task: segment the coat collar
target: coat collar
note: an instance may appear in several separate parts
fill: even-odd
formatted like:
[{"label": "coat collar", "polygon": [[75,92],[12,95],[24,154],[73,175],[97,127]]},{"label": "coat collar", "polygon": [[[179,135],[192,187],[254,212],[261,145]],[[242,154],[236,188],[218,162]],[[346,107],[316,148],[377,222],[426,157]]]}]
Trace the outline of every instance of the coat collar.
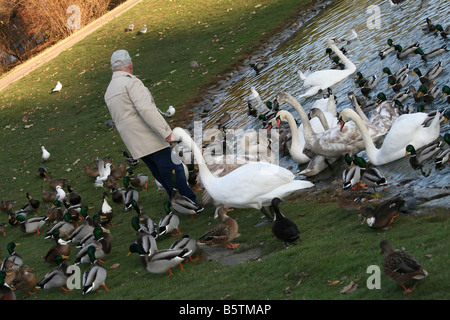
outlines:
[{"label": "coat collar", "polygon": [[123,76],[133,76],[132,74],[124,71],[117,71],[113,72],[112,78],[115,78]]}]

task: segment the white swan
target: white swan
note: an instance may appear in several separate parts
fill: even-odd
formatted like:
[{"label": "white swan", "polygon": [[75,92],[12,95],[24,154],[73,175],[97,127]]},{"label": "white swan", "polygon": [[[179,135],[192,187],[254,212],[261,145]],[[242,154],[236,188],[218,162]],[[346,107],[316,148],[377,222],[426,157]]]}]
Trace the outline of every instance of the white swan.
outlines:
[{"label": "white swan", "polygon": [[356,71],[356,67],[342,52],[335,44],[341,42],[337,39],[332,37],[327,39],[327,44],[336,54],[342,61],[347,69],[342,70],[330,69],[317,71],[312,73],[307,76],[303,75],[300,71],[300,75],[303,81],[303,85],[310,87],[305,93],[299,96],[299,98],[303,98],[310,97],[316,94],[321,91],[326,89],[340,82],[345,79]]},{"label": "white swan", "polygon": [[412,144],[416,149],[420,148],[437,139],[440,131],[439,112],[437,112],[429,126],[425,127],[423,123],[429,116],[428,114],[419,112],[411,114],[405,114],[398,117],[385,137],[382,146],[377,150],[364,122],[353,109],[345,108],[340,113],[340,117],[344,121],[352,120],[356,125],[360,131],[363,139],[367,156],[370,161],[373,165],[382,165],[404,157],[405,155],[405,149],[408,144]]},{"label": "white swan", "polygon": [[227,207],[242,208],[249,208],[262,209],[263,206],[270,205],[272,199],[276,197],[282,198],[292,193],[301,189],[313,187],[315,185],[308,181],[294,180],[294,174],[286,169],[270,163],[260,162],[250,162],[221,177],[215,177],[211,172],[206,165],[200,150],[186,131],[178,127],[173,129],[174,140],[181,140],[189,146],[194,153],[194,157],[198,164],[200,177],[205,188],[209,195],[213,198],[215,202]]},{"label": "white swan", "polygon": [[[356,125],[350,123],[341,130],[339,126],[332,127],[328,130],[321,132],[314,132],[309,121],[306,113],[298,101],[288,93],[284,92],[277,93],[277,102],[287,102],[295,108],[299,114],[302,121],[305,141],[305,147],[315,154],[330,158],[333,158],[342,156],[346,153],[352,154],[356,154],[364,148],[364,143]],[[369,129],[370,135],[375,141],[382,136],[378,128],[369,123],[367,125]]]}]

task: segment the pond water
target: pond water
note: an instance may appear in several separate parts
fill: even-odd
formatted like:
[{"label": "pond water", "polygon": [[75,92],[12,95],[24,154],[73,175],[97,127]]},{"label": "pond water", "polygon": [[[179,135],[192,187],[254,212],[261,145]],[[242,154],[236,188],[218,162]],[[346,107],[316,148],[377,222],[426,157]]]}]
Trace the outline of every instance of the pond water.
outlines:
[{"label": "pond water", "polygon": [[[387,86],[387,76],[381,77],[383,67],[389,67],[394,72],[409,62],[412,69],[418,67],[423,73],[442,60],[444,71],[435,81],[439,88],[449,83],[449,72],[450,53],[446,52],[425,62],[418,54],[399,60],[394,53],[381,60],[377,53],[387,46],[387,41],[390,37],[395,44],[405,46],[418,42],[425,53],[449,43],[449,38],[445,39],[438,35],[424,33],[421,28],[426,26],[425,18],[429,18],[434,23],[442,24],[444,28],[450,24],[450,1],[431,0],[427,1],[415,0],[406,0],[397,7],[393,9],[388,0],[369,1],[363,0],[338,0],[330,3],[326,8],[305,24],[286,41],[265,57],[269,62],[268,66],[258,74],[252,70],[246,74],[234,85],[217,93],[214,107],[203,119],[203,130],[216,127],[218,119],[226,112],[231,116],[225,128],[260,129],[262,125],[247,115],[247,103],[245,99],[250,95],[252,86],[256,89],[263,101],[273,100],[278,92],[285,91],[297,98],[306,91],[297,71],[329,69],[332,64],[325,52],[327,46],[326,41],[328,37],[346,38],[354,28],[359,38],[345,45],[347,56],[364,76],[377,75],[379,82],[369,95],[371,101],[380,92],[384,92],[389,99],[396,93]],[[379,167],[391,184],[398,184],[413,180],[415,185],[425,187],[448,187],[450,183],[449,166],[439,169],[435,168],[433,159],[421,170],[413,170],[407,157]],[[361,95],[351,76],[336,86],[332,88],[337,100],[337,111],[351,106],[347,95],[351,90]],[[346,162],[337,161],[334,170],[326,169],[317,176],[307,177],[310,181],[329,178],[335,179],[340,178]],[[448,108],[449,104],[440,95],[431,103],[426,105],[426,112]],[[297,174],[305,167],[298,167],[290,156],[283,156],[278,163]],[[317,99],[321,99],[321,94],[312,97],[298,99],[307,112]],[[412,85],[417,89],[420,84],[419,78],[410,71],[409,76],[410,80],[406,88]],[[291,106],[284,103],[279,107],[291,112],[300,124],[299,116]],[[441,136],[450,130],[450,122],[441,125]],[[418,105],[411,95],[403,104]],[[380,20],[373,19],[378,12]],[[378,21],[380,26],[373,25]]]}]

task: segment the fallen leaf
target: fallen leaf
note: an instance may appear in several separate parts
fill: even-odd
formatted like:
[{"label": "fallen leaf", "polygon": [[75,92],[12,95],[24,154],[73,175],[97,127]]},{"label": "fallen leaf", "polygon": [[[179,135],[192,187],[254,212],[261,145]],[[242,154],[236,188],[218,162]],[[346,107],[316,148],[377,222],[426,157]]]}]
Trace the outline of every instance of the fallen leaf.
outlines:
[{"label": "fallen leaf", "polygon": [[340,280],[335,280],[330,282],[327,284],[331,286],[333,285],[337,285],[336,284],[340,283]]},{"label": "fallen leaf", "polygon": [[345,294],[350,293],[357,289],[358,285],[356,284],[352,281],[351,280],[350,284],[349,284],[343,288],[340,292],[340,293]]},{"label": "fallen leaf", "polygon": [[111,264],[110,269],[115,269],[119,267],[119,263],[116,263],[112,265]]}]

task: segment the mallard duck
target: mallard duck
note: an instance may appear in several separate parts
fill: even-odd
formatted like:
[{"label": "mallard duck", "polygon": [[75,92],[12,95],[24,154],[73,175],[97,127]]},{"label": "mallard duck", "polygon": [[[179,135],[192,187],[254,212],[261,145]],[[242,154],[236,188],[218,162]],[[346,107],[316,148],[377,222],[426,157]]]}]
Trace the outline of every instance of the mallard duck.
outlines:
[{"label": "mallard duck", "polygon": [[387,240],[381,240],[380,246],[384,254],[383,273],[391,280],[396,282],[402,286],[404,290],[404,293],[410,293],[416,288],[408,289],[407,290],[406,285],[417,280],[425,278],[428,274],[426,270],[422,266],[411,254],[404,249],[395,249],[393,245]]},{"label": "mallard duck", "polygon": [[90,217],[88,213],[89,207],[84,205],[81,209],[80,214],[83,218],[85,222],[85,223],[80,225],[79,227],[74,230],[66,240],[68,242],[74,243],[77,244],[81,242],[87,235],[91,234],[96,226],[95,222],[92,217]]},{"label": "mallard duck", "polygon": [[44,216],[45,217],[34,217],[26,219],[21,216],[18,216],[17,219],[19,223],[19,226],[22,232],[29,234],[29,233],[33,233],[40,234],[40,233],[39,229],[44,225],[45,225],[48,218]]},{"label": "mallard duck", "polygon": [[138,203],[136,201],[132,201],[132,206],[135,210],[139,219],[139,224],[141,228],[150,234],[152,234],[156,239],[158,236],[158,226],[151,218],[144,214]]},{"label": "mallard duck", "polygon": [[394,220],[400,215],[400,210],[403,206],[405,202],[401,196],[396,196],[389,199],[383,201],[374,207],[370,206],[366,206],[361,209],[362,225],[365,221],[369,227],[375,229],[379,229],[383,228],[390,229]]},{"label": "mallard duck", "polygon": [[355,155],[353,158],[353,163],[357,166],[361,168],[361,182],[365,184],[366,186],[371,187],[376,191],[376,187],[385,186],[387,183],[386,179],[382,172],[378,168],[368,165],[364,158]]},{"label": "mallard duck", "polygon": [[410,64],[406,64],[406,65],[402,67],[394,73],[392,73],[389,67],[385,67],[382,69],[382,73],[381,77],[383,77],[385,73],[386,74],[388,75],[388,82],[390,78],[391,79],[394,79],[395,82],[405,74],[409,73],[410,68]]},{"label": "mallard duck", "polygon": [[96,257],[96,252],[97,248],[94,246],[89,246],[87,250],[91,265],[83,274],[82,281],[83,291],[83,295],[87,294],[94,291],[98,290],[101,285],[108,291],[109,291],[105,283],[107,275],[106,269],[99,265],[99,261]]},{"label": "mallard duck", "polygon": [[162,236],[168,234],[173,231],[177,231],[177,235],[181,235],[181,233],[179,229],[179,222],[180,222],[179,218],[176,214],[175,215],[171,209],[171,205],[170,201],[166,201],[164,204],[165,216],[161,218],[158,224],[158,230],[159,236]]},{"label": "mallard duck", "polygon": [[403,48],[401,45],[395,45],[395,49],[397,52],[397,58],[399,59],[403,59],[407,57],[411,54],[418,48],[420,47],[420,44],[417,42]]},{"label": "mallard duck", "polygon": [[130,252],[135,252],[139,254],[140,260],[143,266],[149,273],[153,273],[157,274],[169,272],[170,275],[172,275],[172,269],[178,265],[182,268],[181,262],[182,262],[191,254],[190,250],[186,248],[182,249],[166,249],[157,251],[150,255],[147,255],[143,249],[138,245],[131,245],[130,248]]},{"label": "mallard duck", "polygon": [[123,183],[124,187],[123,192],[123,204],[125,208],[125,211],[129,211],[132,207],[131,203],[134,199],[134,201],[138,202],[139,198],[139,192],[131,185],[129,176],[125,176],[123,179]]},{"label": "mallard duck", "polygon": [[238,229],[238,225],[235,219],[232,218],[227,215],[227,212],[231,211],[224,206],[220,206],[216,208],[214,216],[215,218],[219,217],[221,219],[221,223],[214,228],[209,231],[198,239],[197,243],[215,247],[224,245],[228,248],[233,249],[237,248],[240,245],[231,243],[232,240],[239,236]]},{"label": "mallard duck", "polygon": [[16,204],[16,201],[12,200],[2,200],[0,203],[0,210],[4,212],[7,212],[9,210],[13,210],[14,205]]},{"label": "mallard duck", "polygon": [[405,156],[406,156],[410,155],[409,160],[411,166],[415,169],[421,167],[426,160],[431,158],[432,157],[440,151],[441,142],[435,142],[433,143],[428,145],[419,149],[420,150],[416,150],[412,144],[407,145],[405,150],[406,150]]},{"label": "mallard duck", "polygon": [[187,255],[185,259],[188,259],[192,261],[198,259],[198,256],[196,259],[192,259],[192,255],[196,252],[197,248],[197,240],[196,240],[188,235],[183,235],[183,236],[174,241],[170,247],[170,249],[176,250],[181,249],[188,249],[190,253]]},{"label": "mallard duck", "polygon": [[14,292],[11,288],[10,286],[5,283],[6,273],[4,270],[0,271],[0,300],[16,300],[16,296]]},{"label": "mallard duck", "polygon": [[269,65],[269,62],[261,59],[258,59],[256,62],[252,63],[250,63],[250,67],[252,67],[254,71],[255,69],[256,75],[260,75],[258,74]]},{"label": "mallard duck", "polygon": [[64,214],[65,213],[62,208],[61,206],[61,202],[57,200],[56,200],[50,205],[52,206],[47,206],[45,215],[48,219],[48,221],[53,221],[57,220],[59,221],[63,220]]},{"label": "mallard duck", "polygon": [[45,167],[38,167],[38,169],[36,171],[36,176],[40,178],[43,178],[45,182],[46,178],[46,174],[48,173],[48,169]]},{"label": "mallard duck", "polygon": [[35,213],[38,212],[38,209],[40,205],[40,201],[39,200],[32,197],[30,193],[29,194],[27,191],[26,196],[28,200],[22,207],[21,209],[27,212],[31,212]]},{"label": "mallard duck", "polygon": [[66,178],[51,178],[47,173],[46,175],[50,190],[56,190],[56,186],[61,186],[59,187],[64,188],[67,183],[68,183],[68,179]]},{"label": "mallard duck", "polygon": [[56,243],[48,249],[47,253],[44,257],[44,261],[48,263],[53,263],[55,258],[55,255],[59,253],[60,254],[65,256],[69,256],[71,251],[71,247],[68,242],[67,242],[60,238],[60,231],[56,229],[52,231],[52,235]]},{"label": "mallard duck", "polygon": [[431,19],[427,18],[424,20],[426,21],[426,25],[421,28],[424,33],[430,33],[435,31],[436,27],[437,26],[432,23]]},{"label": "mallard duck", "polygon": [[247,104],[247,108],[248,108],[247,112],[249,116],[256,117],[258,116],[258,112],[257,109],[255,109],[252,105],[250,101]]},{"label": "mallard duck", "polygon": [[13,280],[11,285],[16,289],[18,290],[22,290],[27,291],[30,295],[35,294],[31,291],[34,291],[38,281],[36,274],[29,272],[33,270],[34,269],[24,264],[19,270],[19,275]]},{"label": "mallard duck", "polygon": [[104,237],[103,227],[96,227],[92,232],[94,236],[95,240],[84,246],[76,255],[75,263],[76,265],[90,262],[90,259],[88,251],[90,246],[94,246],[96,248],[95,253],[95,258],[98,260],[102,259],[109,255],[111,251],[111,241]]},{"label": "mallard duck", "polygon": [[64,288],[67,284],[67,279],[75,273],[75,269],[65,261],[69,257],[57,253],[54,257],[54,262],[56,263],[57,267],[45,274],[43,278],[37,283],[36,287],[38,288],[45,289],[60,288],[65,291],[68,290]]},{"label": "mallard duck", "polygon": [[450,25],[448,25],[445,29],[445,31],[442,26],[443,25],[437,24],[435,28],[435,33],[440,32],[441,37],[443,38],[447,38],[450,33]]},{"label": "mallard duck", "polygon": [[396,92],[400,91],[404,86],[408,84],[409,80],[409,78],[408,74],[405,74],[396,80],[393,78],[389,78],[388,81],[388,88],[390,88],[392,86],[393,91]]},{"label": "mallard duck", "polygon": [[344,157],[349,167],[344,170],[342,176],[342,186],[344,190],[347,189],[352,188],[358,184],[360,182],[361,178],[361,169],[360,167],[353,164],[351,156],[347,153],[344,156]]},{"label": "mallard duck", "polygon": [[2,263],[0,267],[0,270],[5,270],[5,268],[6,264],[10,264],[11,267],[14,272],[17,272],[22,265],[23,263],[22,257],[15,251],[16,246],[20,245],[19,243],[11,242],[10,241],[7,245],[7,250],[9,255],[7,258],[3,259]]},{"label": "mallard duck", "polygon": [[68,196],[68,200],[71,205],[80,205],[82,201],[82,198],[80,194],[74,191],[73,187],[69,185],[67,186]]},{"label": "mallard duck", "polygon": [[56,193],[52,191],[47,191],[44,186],[41,186],[41,196],[43,201],[47,203],[52,203],[55,201],[56,197]]},{"label": "mallard duck", "polygon": [[140,188],[144,191],[147,190],[148,184],[148,175],[140,173],[141,174],[136,174],[130,175],[130,183],[133,187]]},{"label": "mallard duck", "polygon": [[[134,243],[134,245],[138,245],[142,247],[146,254],[150,255],[154,252],[158,250],[157,246],[156,239],[149,231],[143,228],[142,227],[139,221],[139,217],[135,216],[133,216],[131,222],[132,226],[136,231],[136,239]],[[134,251],[130,249],[129,255]]]},{"label": "mallard duck", "polygon": [[120,162],[118,166],[114,166],[111,170],[110,176],[115,179],[121,180],[123,177],[126,173],[127,166],[126,165],[124,162]]},{"label": "mallard duck", "polygon": [[373,75],[363,83],[361,80],[357,82],[357,87],[359,86],[361,89],[361,93],[366,96],[371,92],[373,88],[375,88],[378,83],[378,80],[376,75]]},{"label": "mallard duck", "polygon": [[414,68],[413,71],[412,75],[418,75],[420,80],[422,84],[426,84],[437,78],[442,72],[443,70],[442,63],[440,60],[437,64],[432,67],[423,75],[422,74],[419,68]]},{"label": "mallard duck", "polygon": [[274,198],[271,203],[271,209],[273,209],[274,218],[272,224],[271,230],[273,235],[278,239],[284,242],[286,247],[294,242],[300,238],[300,232],[297,225],[292,221],[285,216],[280,210],[279,205],[282,201],[282,200],[278,198]]},{"label": "mallard duck", "polygon": [[[448,146],[447,148],[443,150],[436,156],[435,161],[436,166],[441,166],[448,162],[449,161],[450,153],[450,149]],[[449,146],[450,144],[450,133],[446,132],[444,136],[444,140]]]},{"label": "mallard duck", "polygon": [[85,172],[86,175],[91,178],[97,178],[95,177],[99,176],[99,171],[97,167],[90,167],[86,164],[83,164],[83,168]]},{"label": "mallard duck", "polygon": [[74,231],[76,227],[74,223],[71,220],[71,216],[69,212],[65,212],[63,215],[63,219],[55,224],[53,224],[51,228],[47,231],[45,235],[45,239],[48,239],[54,237],[53,234],[54,230],[58,230],[59,233],[68,237]]},{"label": "mallard duck", "polygon": [[387,41],[388,47],[387,47],[384,49],[380,50],[378,54],[381,59],[383,59],[390,53],[394,52],[395,50],[395,46],[392,39],[388,39]]},{"label": "mallard duck", "polygon": [[426,61],[427,60],[431,58],[435,57],[443,53],[448,51],[446,45],[430,50],[428,53],[424,53],[424,52],[421,48],[417,48],[414,52],[414,55],[417,54],[421,55],[421,58]]},{"label": "mallard duck", "polygon": [[450,103],[450,87],[446,85],[445,84],[442,88],[442,96],[444,99],[447,94],[447,103]]},{"label": "mallard duck", "polygon": [[434,86],[429,89],[428,89],[426,85],[423,84],[419,86],[418,92],[419,96],[422,96],[423,94],[423,101],[426,103],[430,103],[436,99],[439,94],[439,90],[438,86]]},{"label": "mallard duck", "polygon": [[42,155],[41,158],[43,162],[45,162],[49,161],[51,155],[46,149],[44,146],[41,146]]},{"label": "mallard duck", "polygon": [[98,216],[99,214],[101,220],[100,220],[102,225],[108,225],[112,224],[111,220],[112,220],[114,213],[113,209],[108,202],[108,194],[107,192],[103,192],[102,199],[101,208],[98,213]]},{"label": "mallard duck", "polygon": [[139,163],[139,159],[135,159],[131,156],[126,151],[122,151],[122,154],[125,158],[127,165],[131,167],[132,168],[136,167]]}]

